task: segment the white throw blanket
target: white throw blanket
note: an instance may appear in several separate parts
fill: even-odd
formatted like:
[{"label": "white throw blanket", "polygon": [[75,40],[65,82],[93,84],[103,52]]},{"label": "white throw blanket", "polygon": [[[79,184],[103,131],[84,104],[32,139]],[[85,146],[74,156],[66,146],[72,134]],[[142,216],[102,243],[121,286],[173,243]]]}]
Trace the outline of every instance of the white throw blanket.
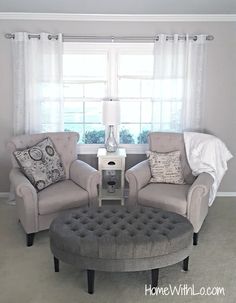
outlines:
[{"label": "white throw blanket", "polygon": [[217,190],[224,175],[227,169],[227,161],[233,157],[225,145],[220,139],[216,137],[211,135],[193,132],[184,132],[184,139],[187,157],[190,167],[192,171],[193,175],[197,176],[204,172],[208,173],[214,178],[214,182],[210,191],[209,206],[211,206],[215,198]]}]

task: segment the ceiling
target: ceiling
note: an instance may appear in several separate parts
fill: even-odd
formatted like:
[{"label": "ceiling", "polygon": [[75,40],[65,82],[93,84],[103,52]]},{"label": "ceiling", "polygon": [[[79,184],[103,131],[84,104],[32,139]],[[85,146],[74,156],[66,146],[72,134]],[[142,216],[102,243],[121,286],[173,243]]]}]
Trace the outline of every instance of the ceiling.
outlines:
[{"label": "ceiling", "polygon": [[89,14],[236,14],[236,0],[42,0],[38,1],[26,0],[0,0],[0,12],[20,12],[43,13],[66,13]]}]

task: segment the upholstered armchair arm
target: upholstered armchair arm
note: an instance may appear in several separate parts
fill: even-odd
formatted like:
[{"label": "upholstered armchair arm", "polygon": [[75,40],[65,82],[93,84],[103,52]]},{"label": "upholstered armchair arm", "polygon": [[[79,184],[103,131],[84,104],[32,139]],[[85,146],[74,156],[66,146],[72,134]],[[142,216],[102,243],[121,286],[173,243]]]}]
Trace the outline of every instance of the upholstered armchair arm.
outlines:
[{"label": "upholstered armchair arm", "polygon": [[30,182],[24,175],[19,168],[13,168],[10,173],[10,181],[14,189],[16,196],[16,200],[18,211],[20,218],[21,222],[23,225],[26,233],[33,233],[38,231],[38,199],[36,190]]},{"label": "upholstered armchair arm", "polygon": [[29,195],[31,195],[32,200],[35,202],[37,202],[37,192],[33,185],[31,183],[24,175],[20,170],[19,168],[13,168],[10,173],[10,180],[12,185],[13,185],[16,195],[22,198],[26,198]]},{"label": "upholstered armchair arm", "polygon": [[211,175],[207,173],[201,173],[196,179],[190,188],[187,197],[187,217],[192,223],[194,227],[194,232],[197,233],[201,227],[202,224],[208,212],[208,208],[209,196],[210,190],[213,183],[213,179]]},{"label": "upholstered armchair arm", "polygon": [[127,180],[129,184],[129,194],[128,203],[131,204],[135,204],[137,203],[138,193],[139,190],[146,185],[147,185],[151,177],[151,173],[150,168],[148,161],[149,160],[144,160],[131,168],[127,170],[125,175]]},{"label": "upholstered armchair arm", "polygon": [[76,160],[74,161],[73,161],[70,167],[70,179],[87,191],[89,195],[89,204],[92,205],[97,205],[98,201],[98,188],[97,186],[100,182],[100,172],[95,169],[88,164],[80,160]]}]

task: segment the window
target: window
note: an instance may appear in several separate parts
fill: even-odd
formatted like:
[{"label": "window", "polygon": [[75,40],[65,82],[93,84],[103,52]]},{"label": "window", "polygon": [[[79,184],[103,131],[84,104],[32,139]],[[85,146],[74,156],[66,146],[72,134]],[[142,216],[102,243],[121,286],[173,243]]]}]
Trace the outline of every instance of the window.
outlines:
[{"label": "window", "polygon": [[131,48],[121,49],[118,55],[117,63],[118,67],[117,79],[118,85],[118,92],[117,94],[121,103],[121,119],[122,123],[120,129],[120,142],[125,144],[140,143],[138,144],[146,143],[147,137],[147,132],[151,130],[152,118],[152,106],[153,64],[152,45],[145,45],[139,48],[134,48],[134,44]]},{"label": "window", "polygon": [[181,78],[153,79],[153,43],[85,43],[65,42],[64,53],[64,126],[65,130],[74,130],[79,132],[81,137],[80,143],[91,144],[100,144],[104,143],[105,137],[105,128],[101,121],[101,102],[103,98],[112,96],[120,98],[121,108],[121,124],[119,128],[119,140],[121,144],[143,144],[147,143],[147,135],[149,131],[161,130],[166,131],[178,131],[181,127],[181,112],[182,108],[183,82]]},{"label": "window", "polygon": [[100,144],[105,142],[105,132],[104,127],[101,123],[101,101],[108,93],[108,54],[107,50],[94,49],[91,45],[82,46],[77,43],[65,43],[65,48],[63,60],[64,101],[64,127],[65,131],[78,131],[80,134],[80,142],[87,144]]}]

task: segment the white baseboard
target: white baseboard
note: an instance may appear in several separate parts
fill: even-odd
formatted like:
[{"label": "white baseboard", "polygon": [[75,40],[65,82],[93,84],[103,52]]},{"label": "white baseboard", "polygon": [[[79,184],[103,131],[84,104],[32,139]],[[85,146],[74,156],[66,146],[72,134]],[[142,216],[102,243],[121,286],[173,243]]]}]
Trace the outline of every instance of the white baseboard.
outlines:
[{"label": "white baseboard", "polygon": [[0,198],[8,198],[9,196],[9,192],[0,192]]},{"label": "white baseboard", "polygon": [[217,192],[217,195],[215,196],[220,197],[236,197],[236,192]]}]

